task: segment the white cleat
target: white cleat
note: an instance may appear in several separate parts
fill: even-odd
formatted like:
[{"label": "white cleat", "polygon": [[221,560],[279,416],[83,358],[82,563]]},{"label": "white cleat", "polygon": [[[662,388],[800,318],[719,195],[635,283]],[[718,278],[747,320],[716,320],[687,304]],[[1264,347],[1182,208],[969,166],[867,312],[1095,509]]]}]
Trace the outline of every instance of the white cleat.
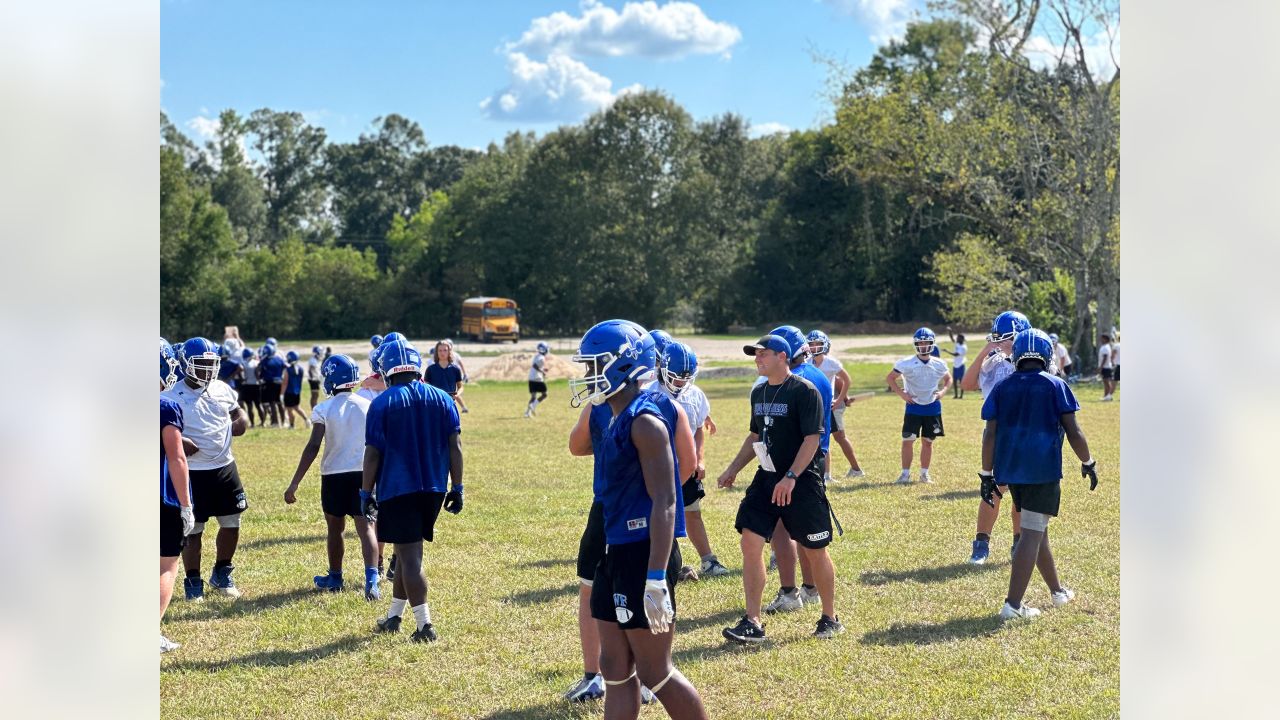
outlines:
[{"label": "white cleat", "polygon": [[851,468],[845,475],[845,479],[852,479],[862,477],[865,475],[864,471],[860,469],[855,469]]},{"label": "white cleat", "polygon": [[181,646],[180,644],[172,641],[161,635],[160,638],[160,652],[164,653],[179,649]]},{"label": "white cleat", "polygon": [[1031,619],[1036,617],[1041,614],[1039,610],[1024,603],[1018,608],[1013,608],[1006,600],[999,614],[1000,618],[1007,621],[1017,619]]},{"label": "white cleat", "polygon": [[1064,587],[1058,591],[1052,593],[1052,600],[1054,607],[1062,607],[1073,601],[1075,595],[1071,589]]},{"label": "white cleat", "polygon": [[800,586],[799,593],[803,605],[812,604],[817,604],[821,602],[820,594],[816,587],[811,589]]},{"label": "white cleat", "polygon": [[894,484],[906,485],[911,483],[911,476],[909,470],[903,470],[902,472],[896,480]]},{"label": "white cleat", "polygon": [[773,614],[781,612],[791,612],[803,609],[803,602],[798,588],[788,593],[780,588],[774,600],[764,607],[764,613]]},{"label": "white cleat", "polygon": [[926,469],[922,469],[919,474],[919,482],[926,484],[930,484],[933,482],[930,475],[929,471]]}]

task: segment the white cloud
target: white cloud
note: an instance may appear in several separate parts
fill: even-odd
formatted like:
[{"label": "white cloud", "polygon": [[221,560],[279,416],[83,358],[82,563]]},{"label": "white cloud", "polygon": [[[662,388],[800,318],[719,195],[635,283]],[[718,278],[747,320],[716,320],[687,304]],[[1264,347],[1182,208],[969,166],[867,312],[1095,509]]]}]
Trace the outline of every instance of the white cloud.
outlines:
[{"label": "white cloud", "polygon": [[774,122],[768,122],[764,123],[751,125],[749,132],[749,136],[753,138],[757,138],[780,133],[790,133],[793,129],[785,124]]},{"label": "white cloud", "polygon": [[636,84],[614,94],[610,79],[593,71],[583,63],[561,52],[553,52],[545,63],[536,61],[519,52],[511,52],[508,57],[508,65],[511,76],[511,83],[480,103],[481,109],[489,118],[537,122],[560,121],[575,121],[592,112],[612,104],[623,93],[635,91],[641,87]]},{"label": "white cloud", "polygon": [[198,116],[189,120],[185,123],[186,127],[193,131],[198,135],[198,139],[202,141],[217,139],[216,138],[220,129],[220,120],[217,118],[213,118],[202,116]]},{"label": "white cloud", "polygon": [[921,3],[917,0],[819,0],[840,12],[857,18],[868,30],[870,39],[879,45],[887,44],[890,40],[901,39],[905,36],[906,26],[913,16]]},{"label": "white cloud", "polygon": [[569,55],[610,57],[631,56],[672,59],[694,54],[725,54],[742,38],[740,30],[731,24],[710,20],[696,4],[689,2],[669,2],[660,6],[655,1],[627,2],[620,12],[593,0],[582,2],[580,17],[561,12],[534,19],[516,43],[507,44],[507,51],[540,55],[561,52]]}]

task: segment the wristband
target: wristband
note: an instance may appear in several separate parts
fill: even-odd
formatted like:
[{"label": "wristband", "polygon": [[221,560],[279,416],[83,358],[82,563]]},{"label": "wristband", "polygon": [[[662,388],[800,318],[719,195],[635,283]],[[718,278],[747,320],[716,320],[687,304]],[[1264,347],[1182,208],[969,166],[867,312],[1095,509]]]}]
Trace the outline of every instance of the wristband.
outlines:
[{"label": "wristband", "polygon": [[459,483],[451,485],[451,490],[454,491],[463,491],[463,484]]},{"label": "wristband", "polygon": [[646,577],[647,581],[665,581],[666,577],[666,572],[664,568],[660,570],[649,570]]}]

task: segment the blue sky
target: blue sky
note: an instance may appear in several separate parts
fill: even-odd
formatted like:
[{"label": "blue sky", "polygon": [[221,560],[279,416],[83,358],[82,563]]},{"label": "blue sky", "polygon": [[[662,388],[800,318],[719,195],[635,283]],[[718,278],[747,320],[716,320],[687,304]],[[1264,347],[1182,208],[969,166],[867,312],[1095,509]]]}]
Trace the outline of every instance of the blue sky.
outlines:
[{"label": "blue sky", "polygon": [[261,107],[302,112],[337,142],[354,140],[379,115],[397,112],[421,124],[431,144],[482,147],[516,129],[544,132],[564,123],[574,123],[634,86],[664,90],[699,120],[729,111],[743,115],[759,131],[812,128],[829,121],[830,105],[823,95],[827,69],[812,58],[813,49],[853,65],[864,65],[882,39],[898,33],[916,0],[704,0],[697,2],[627,2],[623,0],[539,0],[476,2],[342,2],[169,0],[161,4],[161,106],[173,122],[197,140],[215,128],[217,112],[230,107],[244,114]]}]

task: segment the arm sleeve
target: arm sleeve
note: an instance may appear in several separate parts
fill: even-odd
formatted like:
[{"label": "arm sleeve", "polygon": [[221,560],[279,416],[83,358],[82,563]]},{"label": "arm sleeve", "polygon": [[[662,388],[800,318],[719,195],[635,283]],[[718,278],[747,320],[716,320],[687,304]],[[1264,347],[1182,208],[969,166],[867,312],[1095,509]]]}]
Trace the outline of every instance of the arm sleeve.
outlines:
[{"label": "arm sleeve", "polygon": [[183,430],[182,408],[175,403],[160,403],[160,421],[161,429],[170,425],[176,427],[179,431]]}]

